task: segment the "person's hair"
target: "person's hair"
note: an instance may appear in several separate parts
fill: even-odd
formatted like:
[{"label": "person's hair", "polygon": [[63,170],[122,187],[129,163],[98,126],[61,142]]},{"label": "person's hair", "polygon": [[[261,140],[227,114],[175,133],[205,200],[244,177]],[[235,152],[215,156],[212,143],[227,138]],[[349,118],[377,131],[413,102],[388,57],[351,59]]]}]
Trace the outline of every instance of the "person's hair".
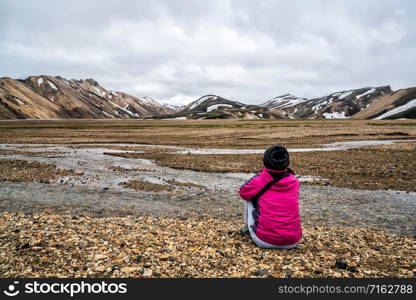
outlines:
[{"label": "person's hair", "polygon": [[290,163],[289,153],[288,152],[285,147],[278,145],[276,145],[269,148],[264,152],[263,161],[265,167],[270,169],[277,170],[286,170]]}]

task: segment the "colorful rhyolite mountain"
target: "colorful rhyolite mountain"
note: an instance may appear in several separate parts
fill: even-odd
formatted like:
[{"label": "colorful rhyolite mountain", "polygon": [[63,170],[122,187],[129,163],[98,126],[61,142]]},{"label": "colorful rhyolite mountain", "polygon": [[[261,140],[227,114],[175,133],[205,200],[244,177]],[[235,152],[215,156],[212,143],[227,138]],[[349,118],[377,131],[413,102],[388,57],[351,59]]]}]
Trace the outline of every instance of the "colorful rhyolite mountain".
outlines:
[{"label": "colorful rhyolite mountain", "polygon": [[17,80],[9,78],[0,78],[0,119],[32,118],[38,119],[90,118],[95,119],[108,118],[139,119],[148,117],[175,113],[174,109],[164,106],[149,97],[136,97],[120,92],[111,91],[106,89],[101,86],[93,79],[79,80],[68,80],[58,76],[54,77],[50,76],[31,76],[24,80]]},{"label": "colorful rhyolite mountain", "polygon": [[330,119],[337,118],[372,119],[383,119],[416,118],[416,88],[404,89],[392,92],[390,86],[370,87],[336,92],[325,96],[311,99],[297,97],[290,94],[285,94],[269,100],[259,105],[251,105],[226,99],[216,95],[206,95],[185,106],[177,106],[166,104],[161,104],[148,97],[136,97],[125,93],[108,90],[101,86],[94,79],[78,80],[73,79],[69,80],[58,76],[31,76],[24,80],[17,80],[6,77],[0,78],[0,119],[23,119],[27,118],[44,119],[90,118],[94,119],[109,118],[134,119],[276,119],[287,118],[296,119],[305,118],[309,119],[320,118]]}]

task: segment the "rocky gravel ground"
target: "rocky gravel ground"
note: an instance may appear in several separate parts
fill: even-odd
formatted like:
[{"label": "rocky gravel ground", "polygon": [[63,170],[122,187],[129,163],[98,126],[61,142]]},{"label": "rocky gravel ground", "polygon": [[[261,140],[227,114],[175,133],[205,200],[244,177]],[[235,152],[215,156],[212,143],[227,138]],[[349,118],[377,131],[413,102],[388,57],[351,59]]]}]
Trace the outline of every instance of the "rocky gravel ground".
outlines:
[{"label": "rocky gravel ground", "polygon": [[198,218],[163,218],[130,216],[126,217],[95,218],[53,214],[47,211],[39,214],[0,213],[0,277],[7,277],[267,277],[416,277],[416,240],[412,237],[392,235],[375,229],[344,228],[340,227],[305,227],[301,244],[296,250],[269,250],[261,249],[254,245],[249,238],[239,234],[240,223],[225,220],[202,217]]},{"label": "rocky gravel ground", "polygon": [[29,162],[24,160],[4,159],[0,159],[0,181],[28,182],[34,182],[49,183],[56,180],[61,177],[66,176],[73,176],[80,175],[72,170],[66,170],[57,168],[54,164],[49,164],[37,162]]}]

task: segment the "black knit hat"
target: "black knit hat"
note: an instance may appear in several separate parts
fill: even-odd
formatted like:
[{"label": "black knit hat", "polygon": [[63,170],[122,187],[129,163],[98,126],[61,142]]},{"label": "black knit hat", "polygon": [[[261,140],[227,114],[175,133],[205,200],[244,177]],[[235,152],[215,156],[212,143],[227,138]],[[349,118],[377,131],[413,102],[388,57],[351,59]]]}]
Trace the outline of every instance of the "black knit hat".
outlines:
[{"label": "black knit hat", "polygon": [[264,154],[263,160],[265,167],[270,169],[277,170],[284,170],[288,167],[290,162],[289,155],[288,151],[284,147],[277,145],[276,145],[267,149]]}]

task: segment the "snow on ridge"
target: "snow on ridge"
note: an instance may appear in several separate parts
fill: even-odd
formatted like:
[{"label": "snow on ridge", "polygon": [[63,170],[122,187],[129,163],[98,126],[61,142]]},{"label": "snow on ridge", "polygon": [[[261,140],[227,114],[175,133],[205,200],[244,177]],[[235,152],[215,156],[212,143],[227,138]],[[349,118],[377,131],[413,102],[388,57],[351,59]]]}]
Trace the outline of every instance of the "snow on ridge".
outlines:
[{"label": "snow on ridge", "polygon": [[37,82],[39,86],[42,84],[43,84],[43,78],[41,77],[37,79]]},{"label": "snow on ridge", "polygon": [[217,105],[212,105],[208,107],[207,108],[207,112],[211,112],[213,110],[218,109],[218,107],[230,107],[232,108],[233,106],[229,104],[215,104]]},{"label": "snow on ridge", "polygon": [[162,105],[168,108],[176,110],[176,109],[180,109],[184,107],[183,105],[177,105],[166,103],[162,103]]},{"label": "snow on ridge", "polygon": [[162,105],[153,99],[149,97],[145,96],[146,97],[139,97],[138,99],[150,105],[156,106],[160,106]]},{"label": "snow on ridge", "polygon": [[395,108],[373,119],[378,120],[380,120],[385,118],[389,116],[391,116],[404,111],[411,108],[416,106],[416,99],[414,99],[401,106]]},{"label": "snow on ridge", "polygon": [[97,94],[102,97],[104,97],[106,94],[106,92],[102,90],[95,86],[92,86],[92,87],[96,93]]},{"label": "snow on ridge", "polygon": [[345,116],[345,112],[342,111],[342,112],[323,113],[323,116],[327,119],[333,119],[344,118],[348,118]]},{"label": "snow on ridge", "polygon": [[356,96],[358,99],[359,99],[367,95],[375,92],[377,90],[374,88],[370,88],[370,89],[363,93]]},{"label": "snow on ridge", "polygon": [[207,100],[212,97],[214,101],[215,100],[217,99],[216,95],[214,100],[214,97],[210,96],[205,96],[203,97],[192,104],[190,108],[188,109],[191,110],[193,109],[202,103],[206,100]]},{"label": "snow on ridge", "polygon": [[312,110],[316,112],[316,111],[325,106],[334,100],[333,99],[332,97],[328,99],[323,101],[324,100],[319,100],[320,102],[314,106],[313,105]]},{"label": "snow on ridge", "polygon": [[308,99],[304,98],[300,98],[295,96],[291,94],[286,94],[279,96],[265,102],[259,105],[261,107],[266,107],[269,109],[283,108],[287,108],[299,104],[308,100]]},{"label": "snow on ridge", "polygon": [[55,84],[48,80],[49,81],[47,81],[49,85],[50,85],[52,89],[57,90],[58,89]]},{"label": "snow on ridge", "polygon": [[[139,118],[141,117],[136,113],[133,113],[130,111],[126,109],[129,105],[128,104],[124,107],[122,107],[111,101],[109,101],[112,105],[124,111],[131,116],[135,116]],[[116,110],[115,113],[119,114]]]},{"label": "snow on ridge", "polygon": [[347,91],[345,92],[341,94],[343,95],[339,96],[338,100],[339,99],[343,99],[352,94],[354,91]]}]

